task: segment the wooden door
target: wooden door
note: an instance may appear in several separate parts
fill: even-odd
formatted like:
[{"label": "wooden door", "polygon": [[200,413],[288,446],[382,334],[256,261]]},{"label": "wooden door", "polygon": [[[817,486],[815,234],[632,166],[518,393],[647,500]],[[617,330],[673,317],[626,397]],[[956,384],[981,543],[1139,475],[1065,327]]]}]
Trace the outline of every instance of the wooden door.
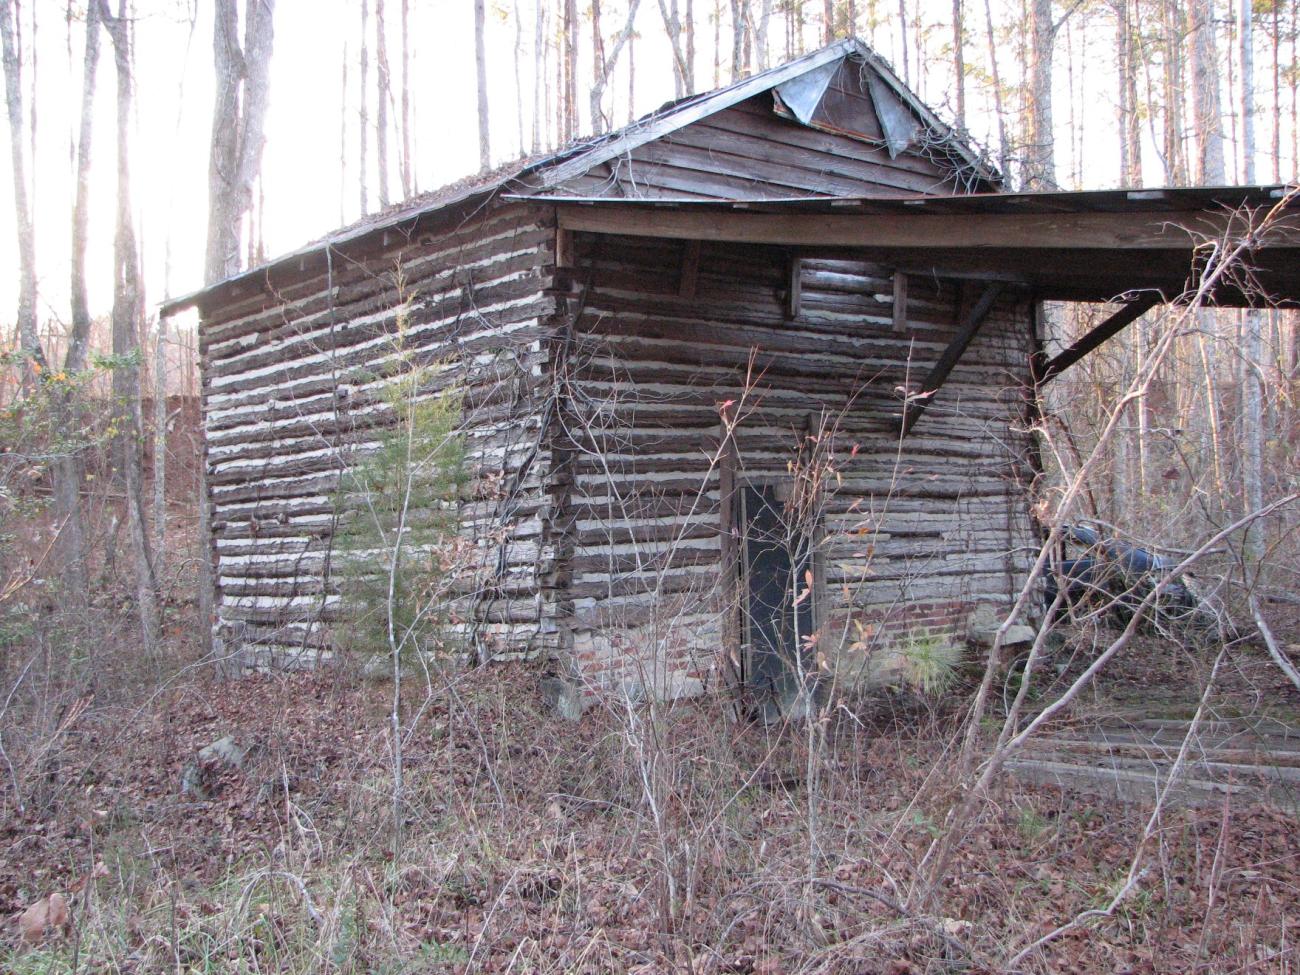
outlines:
[{"label": "wooden door", "polygon": [[800,713],[807,703],[803,690],[810,683],[800,675],[809,668],[800,666],[800,653],[815,625],[812,593],[805,594],[808,573],[813,564],[809,537],[787,525],[783,505],[772,485],[746,485],[740,489],[736,507],[741,586],[742,677],[747,695],[759,715],[770,721]]}]

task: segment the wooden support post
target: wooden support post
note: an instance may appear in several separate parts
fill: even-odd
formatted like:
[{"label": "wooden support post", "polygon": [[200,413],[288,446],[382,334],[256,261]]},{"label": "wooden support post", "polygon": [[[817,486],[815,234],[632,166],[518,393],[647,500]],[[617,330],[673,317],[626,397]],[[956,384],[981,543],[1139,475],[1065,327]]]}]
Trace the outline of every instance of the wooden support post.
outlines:
[{"label": "wooden support post", "polygon": [[572,268],[574,264],[574,232],[561,226],[556,229],[555,254],[555,260],[557,268]]},{"label": "wooden support post", "polygon": [[786,307],[786,314],[788,319],[797,320],[801,314],[802,284],[802,261],[799,253],[793,253],[789,256],[788,271],[788,283]]},{"label": "wooden support post", "polygon": [[1067,349],[1035,369],[1034,381],[1039,384],[1047,382],[1113,337],[1162,300],[1160,295],[1146,294],[1127,303],[1123,307],[1087,333]]},{"label": "wooden support post", "polygon": [[908,321],[908,287],[907,276],[903,271],[899,270],[893,273],[893,311],[892,332],[900,334],[906,332]]},{"label": "wooden support post", "polygon": [[719,464],[720,520],[722,573],[723,653],[722,670],[726,683],[739,690],[743,680],[743,664],[741,656],[740,589],[740,555],[736,531],[736,483],[738,464],[736,443],[725,416],[720,427]]},{"label": "wooden support post", "polygon": [[900,425],[901,436],[906,437],[959,360],[983,324],[1004,286],[1001,282],[994,282],[986,286],[957,334],[926,377],[919,392],[908,399]]},{"label": "wooden support post", "polygon": [[701,242],[697,240],[687,240],[684,244],[679,273],[679,297],[689,299],[696,297],[700,254],[701,250]]}]

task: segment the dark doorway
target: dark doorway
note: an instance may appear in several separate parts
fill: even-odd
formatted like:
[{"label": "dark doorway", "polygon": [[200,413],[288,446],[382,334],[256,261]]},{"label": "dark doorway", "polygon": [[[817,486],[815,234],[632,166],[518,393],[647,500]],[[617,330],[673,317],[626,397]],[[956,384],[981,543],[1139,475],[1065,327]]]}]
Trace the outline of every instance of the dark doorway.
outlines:
[{"label": "dark doorway", "polygon": [[802,595],[808,588],[807,577],[813,563],[809,538],[786,523],[783,506],[773,485],[746,485],[740,489],[737,511],[742,584],[741,622],[743,677],[746,693],[763,720],[772,721],[801,712],[807,704],[800,676],[799,653],[815,626],[813,594]]}]

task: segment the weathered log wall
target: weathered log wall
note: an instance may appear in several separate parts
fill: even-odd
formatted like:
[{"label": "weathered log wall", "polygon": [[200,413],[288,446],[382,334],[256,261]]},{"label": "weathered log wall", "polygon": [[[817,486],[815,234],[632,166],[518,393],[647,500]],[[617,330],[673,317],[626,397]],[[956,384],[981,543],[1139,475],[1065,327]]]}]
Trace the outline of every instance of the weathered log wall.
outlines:
[{"label": "weathered log wall", "polygon": [[[1034,548],[1026,492],[1030,472],[1027,441],[1015,427],[1029,366],[1030,320],[1027,301],[1005,293],[950,378],[908,437],[899,440],[902,389],[915,388],[952,338],[974,294],[951,282],[910,279],[905,329],[895,330],[891,270],[851,259],[801,258],[802,295],[797,318],[789,317],[790,257],[780,249],[704,243],[685,297],[682,274],[691,259],[681,242],[580,235],[574,277],[591,279],[566,371],[572,381],[562,414],[571,443],[565,456],[562,499],[573,527],[569,546],[557,553],[569,582],[564,608],[579,669],[598,686],[648,688],[668,695],[693,693],[718,682],[734,613],[721,490],[724,481],[792,482],[813,468],[823,474],[819,521],[817,609],[827,663],[846,680],[877,673],[910,641],[955,640],[977,603],[1007,604]],[[734,439],[722,444],[723,414],[735,418]]]},{"label": "weathered log wall", "polygon": [[[412,364],[433,366],[439,377],[426,394],[452,389],[464,404],[465,447],[476,485],[457,513],[473,557],[456,577],[453,635],[478,656],[536,654],[559,656],[606,684],[632,683],[674,696],[712,681],[729,616],[720,609],[728,588],[719,517],[721,477],[779,478],[810,423],[835,422],[831,461],[842,479],[824,514],[822,618],[845,628],[850,618],[900,616],[948,633],[973,601],[1005,593],[1024,527],[1018,513],[1019,440],[1007,428],[1024,365],[1023,310],[1005,303],[895,462],[896,387],[939,355],[962,298],[951,286],[914,283],[907,333],[891,333],[892,287],[885,270],[842,259],[804,260],[801,313],[790,320],[786,255],[773,249],[705,246],[688,286],[683,285],[683,243],[584,239],[577,271],[557,286],[555,214],[545,205],[489,203],[475,202],[407,207],[387,225],[377,216],[336,248],[311,250],[201,298],[205,461],[211,502],[219,633],[229,646],[251,648],[253,661],[285,663],[334,649],[341,609],[339,526],[342,473],[376,448],[395,417],[382,394]],[[891,159],[854,63],[846,63],[821,111],[832,128],[840,112],[871,139],[807,127],[776,114],[770,91],[678,129],[556,188],[563,194],[737,198],[958,191],[989,187],[964,184],[951,154],[921,145]],[[731,399],[741,418],[734,442],[720,442],[719,404]]]},{"label": "weathered log wall", "polygon": [[550,388],[545,375],[546,343],[556,306],[549,292],[555,237],[545,212],[519,206],[496,206],[465,217],[449,213],[446,226],[401,249],[331,260],[324,273],[206,313],[202,329],[203,407],[217,583],[218,634],[248,649],[256,663],[330,650],[341,603],[334,536],[338,520],[340,472],[374,448],[395,414],[382,395],[394,377],[415,364],[428,365],[436,378],[422,396],[452,389],[464,404],[464,448],[476,485],[460,512],[467,537],[479,553],[459,590],[456,627],[468,646],[484,654],[542,651],[553,637],[537,579],[547,571],[541,536],[543,484],[548,465],[540,415]]}]

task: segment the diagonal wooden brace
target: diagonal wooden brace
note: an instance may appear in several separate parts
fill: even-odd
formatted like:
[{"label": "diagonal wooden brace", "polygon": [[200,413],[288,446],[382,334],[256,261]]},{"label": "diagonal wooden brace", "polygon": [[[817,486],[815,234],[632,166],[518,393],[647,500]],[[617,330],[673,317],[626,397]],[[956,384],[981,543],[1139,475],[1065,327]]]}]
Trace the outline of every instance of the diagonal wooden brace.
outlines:
[{"label": "diagonal wooden brace", "polygon": [[971,310],[959,331],[926,377],[919,392],[908,400],[900,425],[900,435],[905,438],[944,382],[982,326],[1004,286],[1001,282],[994,282],[986,286]]}]

